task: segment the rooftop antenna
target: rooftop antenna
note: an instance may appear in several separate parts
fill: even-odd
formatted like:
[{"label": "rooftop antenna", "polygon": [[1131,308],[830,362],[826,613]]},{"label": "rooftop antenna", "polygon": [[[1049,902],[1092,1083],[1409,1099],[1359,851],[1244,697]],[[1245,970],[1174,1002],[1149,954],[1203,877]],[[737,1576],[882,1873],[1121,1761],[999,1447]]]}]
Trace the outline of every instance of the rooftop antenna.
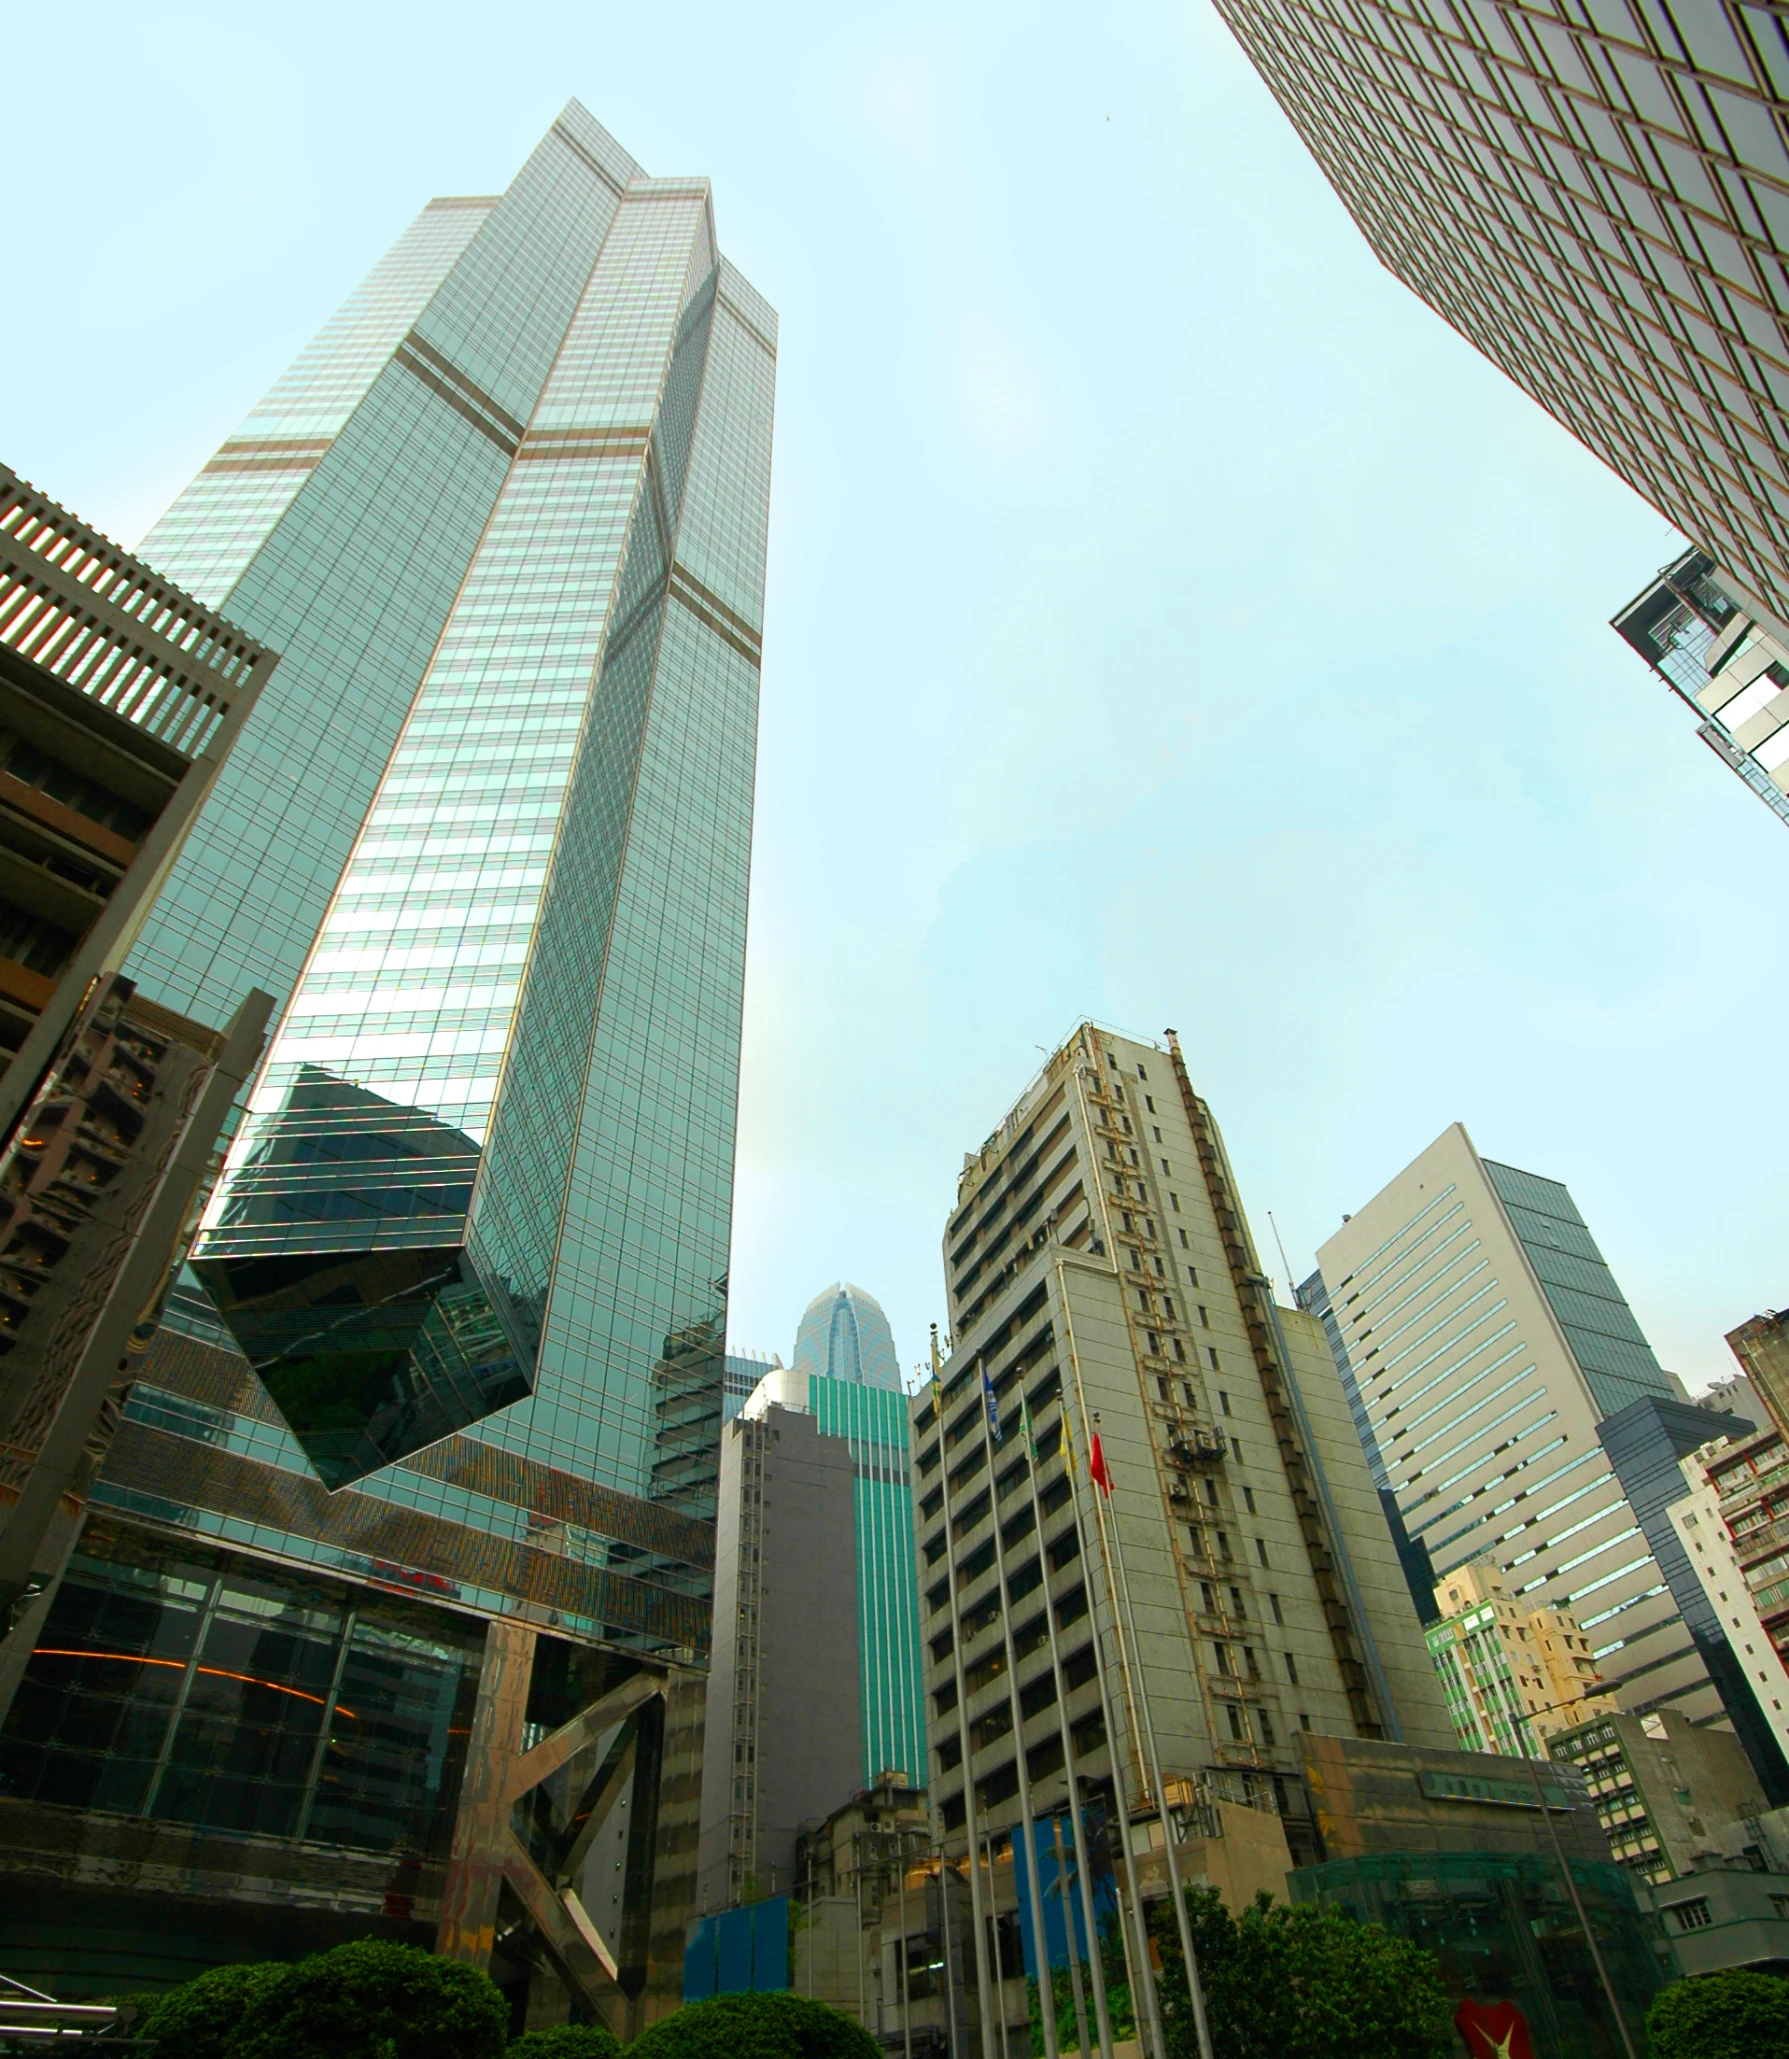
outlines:
[{"label": "rooftop antenna", "polygon": [[1287,1285],[1288,1291],[1292,1291],[1291,1269],[1272,1209],[1267,1211],[1269,1222],[1273,1229],[1276,1243],[1285,1271],[1284,1275]]}]

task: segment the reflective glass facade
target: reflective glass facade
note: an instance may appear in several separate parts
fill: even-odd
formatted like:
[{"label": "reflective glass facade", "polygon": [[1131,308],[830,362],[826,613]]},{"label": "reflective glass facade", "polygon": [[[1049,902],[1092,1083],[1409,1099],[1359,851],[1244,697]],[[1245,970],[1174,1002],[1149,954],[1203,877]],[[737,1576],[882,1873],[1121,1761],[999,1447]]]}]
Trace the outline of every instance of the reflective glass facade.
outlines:
[{"label": "reflective glass facade", "polygon": [[918,1586],[909,1477],[910,1453],[907,1398],[901,1392],[811,1375],[807,1381],[808,1405],[823,1433],[846,1440],[854,1463],[864,1784],[869,1787],[885,1772],[902,1771],[915,1786],[924,1784],[927,1766],[923,1667],[920,1650]]},{"label": "reflective glass facade", "polygon": [[1218,0],[1219,9],[1384,263],[1781,618],[1789,608],[1789,139],[1789,23],[1771,7],[1713,0]]},{"label": "reflective glass facade", "polygon": [[287,692],[232,764],[237,785],[209,807],[133,968],[153,995],[184,1007],[255,980],[290,1001],[194,1252],[194,1268],[326,1484],[339,1487],[480,1418],[492,1443],[623,1491],[711,1514],[730,1204],[775,354],[775,315],[717,252],[706,181],[647,179],[574,103],[500,200],[433,204],[152,535],[146,547],[222,593],[279,639]]},{"label": "reflective glass facade", "polygon": [[1784,821],[1789,823],[1789,632],[1759,619],[1703,552],[1685,554],[1613,619],[1615,629],[1695,713],[1701,738]]},{"label": "reflective glass facade", "polygon": [[341,1486],[475,1421],[505,1450],[697,1513],[713,1513],[776,345],[775,315],[717,251],[706,180],[650,178],[573,102],[501,198],[433,202],[152,533],[145,550],[277,641],[281,679],[205,812],[131,966],[153,999],[197,1010],[254,982],[279,994],[285,1015],[194,1253],[194,1269],[326,1486]]},{"label": "reflective glass facade", "polygon": [[151,1544],[104,1521],[88,1529],[61,1586],[25,1681],[0,1733],[0,1797],[268,1838],[293,1838],[369,1852],[443,1854],[474,1701],[483,1630],[465,1618],[361,1591],[186,1541]]},{"label": "reflective glass facade", "polygon": [[792,1362],[798,1370],[833,1380],[861,1383],[896,1393],[901,1389],[898,1357],[886,1315],[878,1302],[861,1289],[843,1281],[819,1294],[809,1305],[800,1321]]}]

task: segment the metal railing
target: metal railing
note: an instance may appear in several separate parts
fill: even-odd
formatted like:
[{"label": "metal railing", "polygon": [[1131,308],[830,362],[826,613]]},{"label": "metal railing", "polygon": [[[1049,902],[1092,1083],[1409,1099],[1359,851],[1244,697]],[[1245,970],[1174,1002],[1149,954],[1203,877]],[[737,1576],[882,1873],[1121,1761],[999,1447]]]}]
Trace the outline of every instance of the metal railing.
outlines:
[{"label": "metal railing", "polygon": [[189,759],[203,752],[239,700],[252,695],[276,661],[273,653],[0,465],[0,642]]}]

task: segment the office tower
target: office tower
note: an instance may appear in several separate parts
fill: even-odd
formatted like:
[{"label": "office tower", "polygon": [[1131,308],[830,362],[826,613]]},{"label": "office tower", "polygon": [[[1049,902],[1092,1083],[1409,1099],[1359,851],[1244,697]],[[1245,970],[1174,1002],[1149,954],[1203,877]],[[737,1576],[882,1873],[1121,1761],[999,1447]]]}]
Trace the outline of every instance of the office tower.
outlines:
[{"label": "office tower", "polygon": [[815,1297],[801,1317],[792,1361],[797,1370],[832,1380],[899,1392],[901,1388],[898,1358],[888,1321],[879,1303],[856,1286],[841,1282]]},{"label": "office tower", "polygon": [[1557,1182],[1480,1158],[1462,1125],[1453,1125],[1322,1246],[1318,1259],[1400,1511],[1411,1535],[1428,1546],[1440,1585],[1469,1561],[1490,1558],[1522,1606],[1569,1609],[1591,1640],[1591,1655],[1622,1709],[1637,1713],[1668,1703],[1698,1722],[1721,1718],[1720,1700],[1598,1433],[1601,1422],[1649,1395],[1682,1402],[1680,1385],[1659,1366],[1567,1190]]},{"label": "office tower", "polygon": [[1492,1562],[1465,1564],[1439,1590],[1442,1613],[1426,1635],[1462,1749],[1511,1756],[1545,1758],[1547,1737],[1593,1714],[1614,1712],[1614,1700],[1596,1693],[1600,1680],[1582,1631],[1567,1610],[1543,1608],[1524,1612],[1510,1597]]},{"label": "office tower", "polygon": [[1726,1336],[1753,1392],[1777,1430],[1789,1438],[1789,1311],[1773,1311],[1751,1318]]},{"label": "office tower", "polygon": [[[1743,1440],[1755,1431],[1753,1420],[1717,1410],[1710,1396],[1691,1404],[1650,1395],[1598,1424],[1598,1435],[1695,1648],[1719,1696],[1724,1716],[1751,1762],[1759,1786],[1773,1806],[1789,1805],[1789,1761],[1756,1676],[1757,1663],[1740,1649],[1745,1641],[1730,1634],[1731,1607],[1715,1601],[1705,1583],[1706,1552],[1688,1548],[1679,1521],[1687,1478],[1702,1479],[1694,1457],[1714,1440]],[[1732,1607],[1740,1607],[1744,1583],[1739,1583]]]},{"label": "office tower", "polygon": [[1703,552],[1691,550],[1673,564],[1614,618],[1613,626],[1697,717],[1699,735],[1783,820],[1789,821],[1789,642],[1789,634],[1768,618],[1759,618]]},{"label": "office tower", "polygon": [[698,1890],[705,1914],[755,1897],[795,1891],[796,1840],[803,1827],[820,1821],[860,1785],[861,1688],[855,1659],[858,1612],[854,1462],[844,1441],[825,1434],[813,1415],[770,1406],[727,1424],[722,1441],[715,1569],[714,1636],[703,1759]]},{"label": "office tower", "polygon": [[1765,1808],[1749,1763],[1731,1734],[1695,1725],[1673,1709],[1641,1715],[1608,1714],[1551,1738],[1548,1748],[1556,1761],[1579,1768],[1588,1779],[1614,1858],[1651,1886],[1675,1878],[1722,1854],[1722,1834]]},{"label": "office tower", "polygon": [[[1160,1807],[1142,1715],[1151,1713],[1163,1781],[1190,1806],[1215,1797],[1258,1802],[1282,1817],[1294,1857],[1314,1850],[1295,1740],[1304,1729],[1452,1747],[1451,1729],[1323,1332],[1315,1317],[1277,1305],[1257,1259],[1211,1111],[1193,1092],[1177,1054],[1083,1024],[965,1162],[943,1241],[953,1351],[934,1390],[913,1400],[912,1425],[933,1754],[931,1794],[947,1853],[975,1854],[1075,1817],[1064,1810],[1103,1802],[1129,1838],[1129,1806]],[[969,1881],[1004,1921],[1017,1912],[1010,1870],[971,1867]],[[986,2050],[1023,2003],[1011,1982],[990,1998]],[[1094,1431],[1113,1484],[1109,1501],[1087,1477]],[[1123,1557],[1131,1609],[1115,1609],[1115,1552]],[[1118,1625],[1134,1616],[1136,1650],[1120,1665]]]},{"label": "office tower", "polygon": [[[1781,1490],[1789,1458],[1782,1432],[1773,1427],[1749,1434],[1741,1423],[1679,1460],[1684,1492],[1666,1511],[1697,1592],[1684,1598],[1686,1620],[1712,1622],[1727,1648],[1731,1667],[1749,1691],[1756,1714],[1750,1725],[1734,1724],[1763,1792],[1775,1808],[1784,1808],[1782,1766],[1789,1761],[1789,1578],[1782,1547],[1783,1517],[1789,1510]],[[1757,1733],[1762,1727],[1768,1740],[1761,1748]]]},{"label": "office tower", "polygon": [[[155,1684],[186,1675],[38,1655],[35,1707],[0,1747],[10,1846],[42,1873],[56,1841],[185,1849],[202,1835],[216,1863],[169,1857],[184,1951],[227,1949],[268,1879],[310,1878],[312,1939],[389,1925],[629,2029],[675,1995],[694,1875],[702,1664],[707,1642],[775,346],[774,314],[716,250],[706,181],[651,178],[573,103],[501,196],[433,203],[152,533],[148,550],[284,655],[243,749],[233,755],[127,968],[156,1000],[187,1009],[254,979],[288,1003],[192,1259],[215,1307],[187,1291],[150,1354],[63,1595],[63,1650],[143,1653],[160,1638],[198,1684],[167,1705]],[[532,1793],[526,1846],[485,1782],[529,1779],[523,1738],[609,1721]],[[72,1679],[84,1667],[143,1761],[81,1742]],[[142,1898],[68,1894],[56,1920],[140,1936]],[[353,1748],[371,1667],[397,1702],[377,1752]]]},{"label": "office tower", "polygon": [[854,1648],[838,1655],[838,1663],[855,1666],[861,1682],[861,1785],[866,1788],[892,1772],[920,1786],[925,1778],[926,1732],[917,1578],[909,1488],[910,1462],[907,1399],[901,1391],[780,1366],[767,1370],[744,1412],[756,1415],[768,1407],[812,1414],[823,1434],[843,1441],[853,1466],[858,1607]]},{"label": "office tower", "polygon": [[242,995],[228,1034],[147,1001],[119,971],[156,890],[276,664],[274,656],[0,466],[0,1717],[4,1716],[127,1391],[145,1308],[158,1304],[225,1116],[260,1055],[269,997]]},{"label": "office tower", "polygon": [[1782,484],[1782,453],[1789,448],[1789,352],[1780,312],[1789,306],[1789,152],[1782,129],[1789,49],[1776,16],[1714,0],[1679,0],[1649,8],[1616,1],[1549,17],[1496,0],[1469,9],[1368,0],[1350,10],[1306,0],[1218,0],[1221,12],[1382,262],[1781,618],[1789,609],[1789,496]]},{"label": "office tower", "polygon": [[1407,1531],[1387,1472],[1320,1272],[1310,1276],[1293,1290],[1298,1307],[1319,1318],[1342,1387],[1419,1620],[1426,1625],[1436,1622],[1440,1613],[1435,1598],[1435,1571],[1426,1546]]},{"label": "office tower", "polygon": [[1789,621],[1789,499],[1782,468],[1789,441],[1789,155],[1784,129],[1789,47],[1779,15],[1718,0],[1607,0],[1557,16],[1493,0],[1466,8],[1379,0],[1344,9],[1315,0],[1218,0],[1220,11],[1383,263],[1587,445],[1698,547],[1715,582],[1752,616]]}]

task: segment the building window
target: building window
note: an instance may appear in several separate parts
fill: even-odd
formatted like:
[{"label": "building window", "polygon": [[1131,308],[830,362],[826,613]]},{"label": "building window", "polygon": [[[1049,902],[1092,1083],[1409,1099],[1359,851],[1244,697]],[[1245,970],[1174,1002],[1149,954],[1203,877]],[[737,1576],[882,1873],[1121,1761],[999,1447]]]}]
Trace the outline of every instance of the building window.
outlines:
[{"label": "building window", "polygon": [[1289,1653],[1284,1655],[1288,1679],[1290,1684],[1299,1684],[1295,1661],[1292,1655]]},{"label": "building window", "polygon": [[1274,1622],[1283,1625],[1284,1620],[1280,1597],[1275,1593],[1269,1593],[1268,1598]]},{"label": "building window", "polygon": [[1219,1390],[1219,1399],[1222,1413],[1226,1416],[1232,1415],[1231,1406],[1229,1398],[1226,1392]]},{"label": "building window", "polygon": [[1146,1081],[1147,1077],[1145,1067],[1139,1062],[1137,1069],[1139,1079]]},{"label": "building window", "polygon": [[1210,1369],[1214,1371],[1220,1369],[1220,1365],[1218,1353],[1215,1347],[1207,1347],[1209,1364]]},{"label": "building window", "polygon": [[1239,1439],[1232,1437],[1231,1441],[1234,1460],[1240,1465],[1244,1462]]},{"label": "building window", "polygon": [[1266,1545],[1264,1540],[1258,1537],[1254,1540],[1260,1566],[1264,1568],[1269,1566],[1269,1559]]},{"label": "building window", "polygon": [[1256,1712],[1261,1731],[1263,1742],[1271,1748],[1276,1742],[1271,1720],[1266,1710],[1262,1709]]},{"label": "building window", "polygon": [[1241,1590],[1233,1586],[1229,1591],[1235,1615],[1239,1621],[1246,1621],[1246,1612]]},{"label": "building window", "polygon": [[[1257,1513],[1255,1499],[1252,1488],[1246,1485],[1242,1488],[1246,1511],[1252,1514]],[[1237,1457],[1240,1462],[1240,1451],[1238,1450]],[[1262,1563],[1266,1563],[1264,1557]]]},{"label": "building window", "polygon": [[1228,1706],[1227,1711],[1232,1738],[1239,1742],[1244,1741],[1244,1732],[1238,1710],[1233,1706]]},{"label": "building window", "polygon": [[1147,1111],[1152,1114],[1156,1112],[1154,1103],[1152,1097],[1145,1095],[1145,1103]]},{"label": "building window", "polygon": [[1690,1931],[1712,1926],[1712,1919],[1708,1899],[1696,1898],[1667,1906],[1680,1931]]},{"label": "building window", "polygon": [[1311,1729],[1311,1723],[1308,1713],[1301,1711],[1299,1715],[1300,1726],[1307,1734]]}]

